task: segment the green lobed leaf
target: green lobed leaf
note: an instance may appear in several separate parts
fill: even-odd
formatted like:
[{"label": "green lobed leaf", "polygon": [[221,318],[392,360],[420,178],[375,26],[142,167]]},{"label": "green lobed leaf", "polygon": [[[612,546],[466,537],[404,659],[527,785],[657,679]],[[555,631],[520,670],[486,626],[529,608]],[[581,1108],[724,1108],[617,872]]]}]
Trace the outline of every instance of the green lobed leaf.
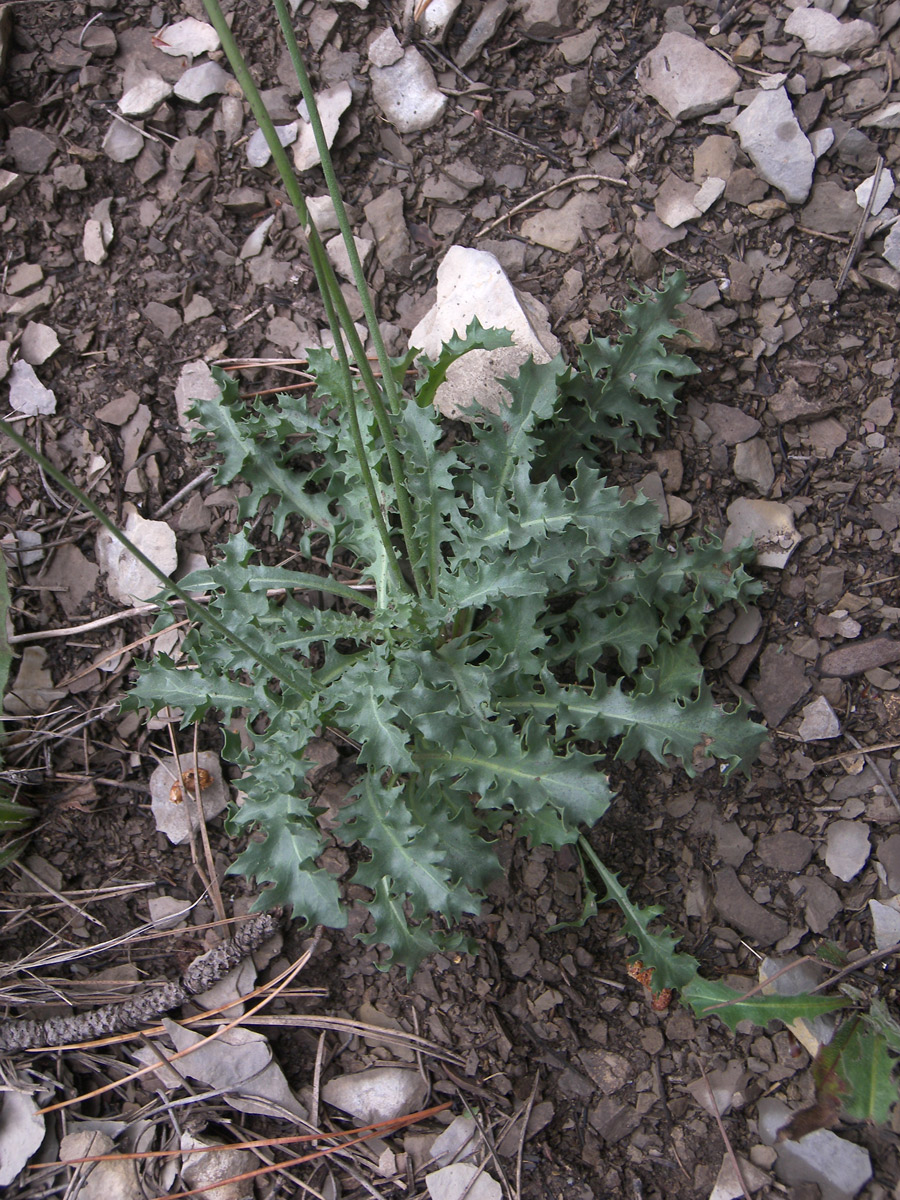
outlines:
[{"label": "green lobed leaf", "polygon": [[343,928],[347,922],[347,914],[342,906],[340,888],[336,879],[323,869],[315,866],[315,859],[324,849],[323,839],[313,824],[301,821],[280,811],[267,814],[264,841],[251,840],[229,869],[229,873],[255,878],[259,885],[269,883],[273,885],[262,892],[253,908],[289,907],[296,919],[304,919],[311,925],[323,924],[333,928]]},{"label": "green lobed leaf", "polygon": [[450,366],[472,350],[491,350],[512,345],[512,334],[507,330],[485,329],[477,318],[473,318],[462,338],[454,331],[449,339],[444,344],[437,360],[432,360],[423,355],[416,360],[422,374],[416,386],[415,397],[417,407],[433,409],[435,396],[438,389],[445,380]]},{"label": "green lobed leaf", "polygon": [[392,889],[392,879],[384,877],[377,882],[373,899],[367,904],[374,923],[373,933],[360,935],[360,940],[367,944],[384,944],[389,950],[388,960],[378,964],[380,970],[387,970],[395,960],[405,965],[407,976],[410,980],[423,959],[438,951],[453,953],[461,949],[472,949],[468,940],[461,934],[449,934],[436,928],[432,919],[411,923],[407,918],[402,900]]},{"label": "green lobed leaf", "polygon": [[606,868],[586,839],[582,838],[578,844],[600,877],[606,889],[605,901],[614,900],[623,914],[625,931],[637,941],[640,952],[628,961],[640,960],[644,967],[653,969],[652,988],[655,992],[667,988],[679,989],[685,998],[696,983],[703,983],[698,974],[699,964],[694,957],[676,950],[680,938],[674,937],[668,925],[659,933],[650,932],[649,925],[664,912],[660,906],[641,908],[633,904],[615,874]]},{"label": "green lobed leaf", "polygon": [[775,1018],[787,1025],[799,1018],[809,1019],[844,1007],[848,1003],[844,998],[827,996],[821,994],[769,995],[758,993],[748,996],[721,983],[698,977],[682,990],[682,997],[698,1017],[717,1015],[733,1032],[742,1019],[763,1026]]}]

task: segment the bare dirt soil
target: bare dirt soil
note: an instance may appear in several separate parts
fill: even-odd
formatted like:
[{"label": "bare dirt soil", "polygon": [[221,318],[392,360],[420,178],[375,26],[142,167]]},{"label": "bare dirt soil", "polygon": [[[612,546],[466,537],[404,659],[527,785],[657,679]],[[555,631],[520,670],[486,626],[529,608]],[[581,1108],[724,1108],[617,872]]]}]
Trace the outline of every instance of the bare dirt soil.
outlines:
[{"label": "bare dirt soil", "polygon": [[[559,24],[535,32],[514,12],[463,73],[451,61],[482,6],[464,2],[439,49],[417,42],[450,100],[442,119],[428,131],[399,135],[372,103],[366,53],[373,34],[401,17],[388,6],[306,3],[296,25],[318,87],[349,80],[354,98],[333,152],[356,231],[368,236],[365,207],[391,187],[403,192],[402,255],[368,265],[380,315],[396,350],[433,301],[436,267],[453,243],[493,250],[519,289],[542,301],[568,354],[589,332],[613,335],[632,280],[653,285],[675,267],[685,270],[694,295],[685,316],[698,366],[659,442],[609,460],[610,480],[657,497],[682,536],[725,532],[728,506],[741,496],[787,503],[803,540],[783,568],[757,571],[766,587],[753,614],[720,613],[704,653],[718,698],[748,697],[772,731],[750,781],[641,764],[611,771],[619,797],[591,840],[640,904],[658,903],[711,979],[756,980],[760,955],[815,951],[826,940],[851,956],[874,949],[869,903],[900,893],[898,636],[900,523],[897,312],[900,277],[880,255],[884,234],[862,241],[840,294],[836,287],[862,214],[852,193],[882,158],[889,173],[900,158],[896,129],[863,125],[900,76],[896,3],[850,7],[879,28],[878,44],[836,60],[812,56],[782,28],[789,8],[765,3],[663,5],[642,0],[563,5]],[[175,82],[189,64],[161,53],[152,36],[200,4],[54,3],[12,3],[12,36],[0,88],[3,367],[53,330],[60,346],[49,358],[28,349],[40,383],[55,392],[55,409],[16,424],[121,523],[131,506],[175,530],[180,563],[209,554],[236,523],[236,492],[203,477],[207,464],[189,441],[175,393],[186,364],[295,358],[324,325],[294,218],[272,167],[247,165],[248,114],[230,126],[225,94],[195,106],[172,96],[138,119],[139,154],[117,162],[104,150],[128,64],[140,61]],[[462,1057],[455,1067],[429,1060],[433,1103],[466,1098],[499,1138],[503,1118],[531,1102],[531,1132],[521,1151],[520,1194],[527,1200],[709,1197],[727,1151],[714,1116],[695,1097],[706,1074],[737,1064],[725,1130],[735,1150],[765,1171],[757,1197],[820,1195],[816,1184],[778,1184],[757,1128],[756,1101],[774,1093],[796,1110],[813,1099],[808,1055],[784,1028],[730,1034],[715,1018],[699,1022],[677,1003],[661,1014],[625,972],[630,946],[610,905],[577,927],[586,896],[575,854],[507,845],[508,875],[471,928],[479,955],[428,960],[411,979],[342,934],[326,934],[299,982],[324,992],[279,1010],[393,1020]],[[0,511],[10,572],[16,649],[38,648],[36,707],[18,719],[5,764],[41,815],[23,863],[4,872],[4,999],[19,1014],[111,995],[130,981],[173,977],[208,943],[194,928],[34,973],[15,967],[45,944],[72,950],[124,934],[148,921],[151,896],[193,901],[192,926],[215,919],[189,846],[174,846],[154,827],[147,779],[171,748],[166,730],[117,711],[138,658],[150,655],[152,613],[124,614],[97,565],[97,524],[0,438]],[[634,67],[667,30],[684,26],[734,59],[746,90],[780,70],[804,82],[792,95],[805,130],[835,129],[806,204],[788,203],[758,175],[725,124],[710,116],[673,121],[638,85]],[[714,134],[734,143],[728,187],[711,209],[672,231],[653,207],[670,174],[697,182],[697,152]],[[298,97],[266,3],[248,0],[233,7],[235,32],[281,121]],[[551,215],[577,193],[598,197],[609,216],[563,252],[524,236],[521,223],[539,211]],[[900,1116],[886,1129],[845,1121],[836,1132],[869,1150],[873,1173],[865,1200],[898,1195]],[[48,1055],[28,1063],[73,1096],[113,1073],[114,1052]],[[271,1031],[275,1057],[296,1090],[311,1087],[319,1044],[314,1031]],[[251,884],[223,874],[237,850],[217,817],[208,829],[228,913],[246,910]],[[326,1034],[324,1076],[385,1059],[386,1048]],[[324,802],[346,788],[354,763],[348,747],[326,736],[317,748]],[[379,1196],[425,1195],[402,1159],[378,1179],[378,1153],[364,1167]],[[139,1083],[84,1104],[80,1115],[118,1119],[148,1097]],[[896,956],[853,981],[897,1008]],[[848,821],[865,828],[867,849],[852,875],[836,849]],[[840,723],[827,740],[812,740],[807,707],[824,696]],[[299,367],[244,369],[245,388],[286,387]],[[514,206],[575,175],[608,176],[559,188],[483,233]],[[320,1194],[367,1195],[338,1165]],[[297,954],[307,933],[292,928],[269,974]],[[498,1159],[515,1188],[517,1137],[501,1143]],[[241,250],[266,217],[274,218],[261,254]],[[271,1176],[267,1195],[301,1195],[297,1185]],[[220,749],[213,727],[199,730],[200,749]],[[25,1172],[8,1195],[37,1195]],[[312,195],[325,192],[317,169],[305,181]]]}]

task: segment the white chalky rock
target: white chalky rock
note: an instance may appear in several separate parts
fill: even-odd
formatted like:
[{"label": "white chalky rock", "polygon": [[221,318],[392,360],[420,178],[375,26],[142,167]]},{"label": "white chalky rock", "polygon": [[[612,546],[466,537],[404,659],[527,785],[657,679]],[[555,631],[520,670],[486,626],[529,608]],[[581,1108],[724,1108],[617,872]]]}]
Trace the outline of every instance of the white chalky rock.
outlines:
[{"label": "white chalky rock", "polygon": [[395,64],[402,59],[404,52],[403,47],[392,30],[389,26],[373,40],[369,47],[368,56],[370,63],[373,67],[384,68]]},{"label": "white chalky rock", "polygon": [[425,1176],[425,1180],[430,1200],[491,1200],[502,1200],[503,1193],[500,1184],[488,1173],[471,1164],[457,1163],[442,1168]]},{"label": "white chalky rock", "polygon": [[[349,85],[345,80],[340,83],[317,94],[316,103],[323,128],[327,147],[331,147],[339,129],[341,117],[352,102],[352,93]],[[300,113],[299,136],[294,147],[294,161],[296,169],[302,172],[317,166],[321,160],[306,106],[304,101],[297,107]]]},{"label": "white chalky rock", "polygon": [[435,402],[444,415],[453,418],[462,416],[475,399],[495,413],[506,403],[507,393],[497,380],[506,375],[515,375],[523,362],[531,355],[539,362],[547,362],[559,351],[559,343],[550,330],[546,308],[531,297],[515,290],[496,258],[489,252],[453,245],[438,268],[436,304],[410,333],[410,344],[434,360],[439,356],[443,343],[455,333],[462,335],[475,317],[486,328],[509,329],[514,345],[493,350],[473,350],[450,366],[445,380],[438,389]]},{"label": "white chalky rock", "polygon": [[456,12],[460,6],[462,0],[432,0],[420,16],[418,22],[423,35],[429,42],[441,42]]},{"label": "white chalky rock", "polygon": [[192,17],[191,16],[161,30],[155,39],[155,43],[162,52],[173,57],[186,56],[196,56],[214,51],[219,48],[220,39],[212,25]]},{"label": "white chalky rock", "polygon": [[44,324],[29,321],[22,334],[20,349],[22,356],[27,363],[33,366],[40,365],[48,359],[59,349],[60,343],[55,330]]},{"label": "white chalky rock", "polygon": [[734,549],[747,538],[752,538],[756,551],[758,566],[784,568],[796,546],[804,539],[796,529],[792,511],[786,504],[760,499],[740,498],[729,505],[727,511],[728,525],[723,541],[724,549]]},{"label": "white chalky rock", "polygon": [[[879,215],[893,195],[895,183],[892,173],[886,169],[882,171],[870,211],[871,216]],[[868,202],[875,183],[875,176],[871,175],[855,188],[857,204],[864,209]]]},{"label": "white chalky rock", "polygon": [[48,415],[56,412],[56,400],[55,393],[40,382],[32,366],[23,360],[17,360],[12,366],[9,385],[9,403],[14,410],[27,416]]},{"label": "white chalky rock", "polygon": [[142,79],[124,93],[118,103],[119,110],[124,116],[141,117],[149,115],[166,99],[172,94],[173,87],[157,74],[148,72]]},{"label": "white chalky rock", "polygon": [[730,128],[738,133],[742,148],[749,156],[763,178],[782,192],[788,202],[798,204],[805,201],[811,188],[815,159],[811,146],[795,117],[790,100],[783,86],[773,91],[760,91],[744,111],[731,122]]},{"label": "white chalky rock", "polygon": [[[342,235],[338,233],[325,244],[327,254],[336,272],[348,280],[353,280],[353,273],[347,248]],[[364,268],[371,255],[375,244],[372,239],[361,238],[354,235],[354,242],[357,253]]]},{"label": "white chalky rock", "polygon": [[828,57],[833,56],[838,57],[874,46],[880,37],[877,27],[869,22],[859,19],[842,22],[833,14],[818,8],[796,8],[788,17],[784,25],[785,32],[802,40],[809,54]]},{"label": "white chalky rock", "polygon": [[210,96],[224,93],[233,77],[216,62],[208,61],[185,70],[174,86],[174,92],[177,97],[190,103],[199,104]]},{"label": "white chalky rock", "polygon": [[420,1110],[427,1093],[427,1085],[417,1072],[401,1068],[388,1067],[367,1069],[356,1073],[336,1077],[325,1084],[322,1090],[322,1098],[329,1104],[367,1124],[390,1120]]},{"label": "white chalky rock", "polygon": [[102,147],[104,154],[113,161],[123,163],[135,158],[141,151],[144,145],[144,135],[138,130],[121,120],[114,118],[112,123],[103,140]]},{"label": "white chalky rock", "polygon": [[[157,577],[120,544],[108,530],[102,529],[97,538],[97,560],[106,576],[107,589],[111,596],[126,604],[145,601],[160,592],[163,586]],[[176,537],[171,527],[163,521],[146,520],[137,513],[133,506],[126,505],[127,516],[123,531],[129,540],[166,575],[171,575],[177,567]]]},{"label": "white chalky rock", "polygon": [[374,100],[386,118],[402,133],[430,129],[442,116],[447,104],[447,98],[438,90],[434,71],[419,51],[411,47],[406,50],[400,60],[389,66],[382,67],[372,66],[370,72]]},{"label": "white chalky rock", "polygon": [[740,83],[739,74],[713,51],[698,40],[678,32],[665,33],[657,46],[637,63],[636,78],[642,90],[657,100],[673,119],[680,120],[705,114],[718,109],[733,97]]},{"label": "white chalky rock", "polygon": [[831,739],[839,736],[841,731],[840,722],[833,708],[824,696],[819,696],[804,707],[801,711],[802,720],[798,732],[801,739],[806,742],[825,740]]},{"label": "white chalky rock", "polygon": [[[272,156],[268,143],[262,129],[257,128],[247,141],[247,158],[250,166],[258,168],[265,166],[270,160]],[[279,143],[284,147],[293,144],[297,138],[300,126],[299,122],[293,122],[282,126],[275,126],[275,130]]]},{"label": "white chalky rock", "polygon": [[874,900],[868,901],[873,924],[873,933],[875,945],[878,950],[885,950],[895,945],[900,939],[900,896],[895,896],[887,904]]}]

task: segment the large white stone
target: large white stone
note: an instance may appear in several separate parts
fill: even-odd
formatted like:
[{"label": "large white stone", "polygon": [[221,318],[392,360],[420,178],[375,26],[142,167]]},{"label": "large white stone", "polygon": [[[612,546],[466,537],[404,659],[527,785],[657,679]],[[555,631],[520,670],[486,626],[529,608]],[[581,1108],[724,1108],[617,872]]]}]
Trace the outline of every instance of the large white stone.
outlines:
[{"label": "large white stone", "polygon": [[785,32],[802,40],[808,53],[820,56],[840,56],[871,47],[877,43],[879,36],[878,28],[870,22],[858,19],[842,22],[831,13],[818,8],[796,8],[788,17],[784,25]]},{"label": "large white stone", "polygon": [[[160,592],[163,586],[156,576],[140,562],[106,529],[101,529],[97,541],[97,559],[106,576],[107,589],[110,595],[126,604],[145,601]],[[123,531],[127,538],[166,575],[172,575],[177,565],[176,534],[166,522],[147,520],[140,516],[133,506],[126,505],[127,515]]]},{"label": "large white stone", "polygon": [[731,123],[730,128],[738,133],[742,148],[749,156],[763,178],[781,191],[788,203],[804,203],[810,191],[816,160],[809,142],[796,119],[790,100],[784,86],[771,91],[760,91],[748,106]]},{"label": "large white stone", "polygon": [[50,415],[56,412],[56,400],[55,393],[41,383],[31,365],[20,359],[14,363],[11,371],[9,389],[9,403],[14,410],[27,416]]},{"label": "large white stone", "polygon": [[212,25],[192,17],[188,17],[161,30],[156,39],[156,44],[162,52],[173,57],[186,56],[193,56],[214,51],[219,47],[220,39]]},{"label": "large white stone", "polygon": [[493,350],[473,350],[452,364],[436,396],[436,403],[441,412],[452,419],[461,416],[475,399],[491,411],[498,411],[506,401],[507,393],[497,379],[514,374],[530,355],[540,362],[548,362],[559,350],[559,344],[551,331],[545,307],[530,296],[518,293],[493,254],[461,246],[452,246],[437,271],[437,292],[435,305],[410,333],[410,345],[422,350],[429,358],[437,359],[444,343],[455,333],[463,335],[474,317],[486,328],[509,329],[514,345]]},{"label": "large white stone", "polygon": [[118,102],[118,107],[121,113],[127,116],[139,117],[148,116],[166,99],[172,94],[173,87],[160,76],[152,72],[148,72],[126,91]]},{"label": "large white stone", "polygon": [[447,105],[447,98],[438,90],[434,70],[417,49],[410,47],[404,53],[402,58],[392,65],[383,67],[372,66],[370,70],[373,98],[385,117],[402,133],[429,129],[440,119]]},{"label": "large white stone", "polygon": [[738,89],[740,77],[732,67],[700,41],[681,33],[672,31],[664,34],[659,43],[637,65],[636,78],[643,91],[653,97],[676,120],[702,115],[716,110],[729,101]]},{"label": "large white stone", "polygon": [[[319,113],[327,146],[330,148],[339,129],[341,117],[352,101],[352,93],[349,85],[345,80],[340,83],[317,94],[316,103]],[[309,121],[305,102],[299,106],[301,118],[299,136],[294,146],[294,162],[298,171],[305,171],[319,164],[321,160],[312,127]]]},{"label": "large white stone", "polygon": [[233,77],[217,63],[208,61],[186,70],[174,86],[174,92],[176,96],[191,103],[199,104],[212,95],[224,93]]}]

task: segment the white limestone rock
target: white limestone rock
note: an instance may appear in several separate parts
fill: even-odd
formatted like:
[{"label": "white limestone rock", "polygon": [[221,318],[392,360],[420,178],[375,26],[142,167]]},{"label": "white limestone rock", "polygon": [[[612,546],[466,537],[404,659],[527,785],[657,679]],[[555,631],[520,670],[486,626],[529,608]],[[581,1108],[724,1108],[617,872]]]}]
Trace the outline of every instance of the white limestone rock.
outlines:
[{"label": "white limestone rock", "polygon": [[429,129],[438,122],[446,109],[447,99],[438,89],[435,75],[430,65],[418,50],[410,46],[393,65],[381,67],[373,65],[370,70],[373,97],[379,109],[400,133],[405,133]]},{"label": "white limestone rock", "polygon": [[729,125],[739,135],[742,149],[748,154],[762,177],[781,191],[788,202],[798,204],[805,201],[810,192],[815,164],[815,157],[809,142],[796,119],[787,92],[783,86],[771,91],[760,91],[748,106]]},{"label": "white limestone rock", "polygon": [[52,415],[56,410],[56,396],[52,389],[45,387],[40,381],[31,365],[21,359],[13,364],[10,375],[9,390],[9,403],[15,411],[27,416]]},{"label": "white limestone rock", "polygon": [[[119,543],[108,530],[102,528],[97,539],[97,560],[106,577],[107,590],[113,598],[129,605],[146,601],[161,591],[163,586],[156,576]],[[163,521],[145,520],[132,505],[125,505],[127,515],[123,531],[128,539],[166,575],[171,575],[177,567],[176,536],[171,527]]]},{"label": "white limestone rock", "polygon": [[187,56],[192,57],[217,50],[221,42],[213,26],[193,17],[188,17],[161,30],[155,39],[155,43],[162,52],[173,57]]},{"label": "white limestone rock", "polygon": [[680,120],[702,115],[715,111],[732,99],[740,83],[740,76],[731,66],[700,41],[677,31],[664,34],[657,46],[638,62],[636,73],[637,81],[644,92],[657,100],[673,119]]},{"label": "white limestone rock", "polygon": [[208,61],[186,70],[174,86],[174,94],[179,98],[193,104],[200,104],[210,96],[225,93],[233,77],[216,62]]},{"label": "white limestone rock", "polygon": [[[337,134],[342,116],[352,102],[352,93],[348,82],[342,81],[336,85],[316,94],[316,102],[323,128],[327,145],[331,147]],[[294,146],[294,161],[296,169],[301,172],[308,170],[318,165],[321,160],[306,106],[304,101],[297,107],[300,114],[299,136]]]},{"label": "white limestone rock", "polygon": [[813,55],[827,57],[839,57],[872,47],[878,43],[879,35],[877,27],[869,22],[858,19],[842,22],[831,13],[816,7],[795,9],[787,18],[784,28],[787,34],[798,37],[803,41],[807,52]]},{"label": "white limestone rock", "polygon": [[496,258],[490,253],[461,246],[452,246],[437,271],[437,293],[434,306],[410,333],[410,343],[432,359],[439,357],[443,343],[455,333],[463,335],[474,317],[486,328],[509,329],[514,345],[493,350],[473,350],[452,364],[436,395],[436,404],[444,415],[453,418],[462,417],[475,399],[491,411],[497,412],[506,402],[507,393],[497,379],[514,374],[530,355],[538,362],[546,362],[559,352],[559,342],[551,332],[546,308],[532,297],[516,291]]}]

